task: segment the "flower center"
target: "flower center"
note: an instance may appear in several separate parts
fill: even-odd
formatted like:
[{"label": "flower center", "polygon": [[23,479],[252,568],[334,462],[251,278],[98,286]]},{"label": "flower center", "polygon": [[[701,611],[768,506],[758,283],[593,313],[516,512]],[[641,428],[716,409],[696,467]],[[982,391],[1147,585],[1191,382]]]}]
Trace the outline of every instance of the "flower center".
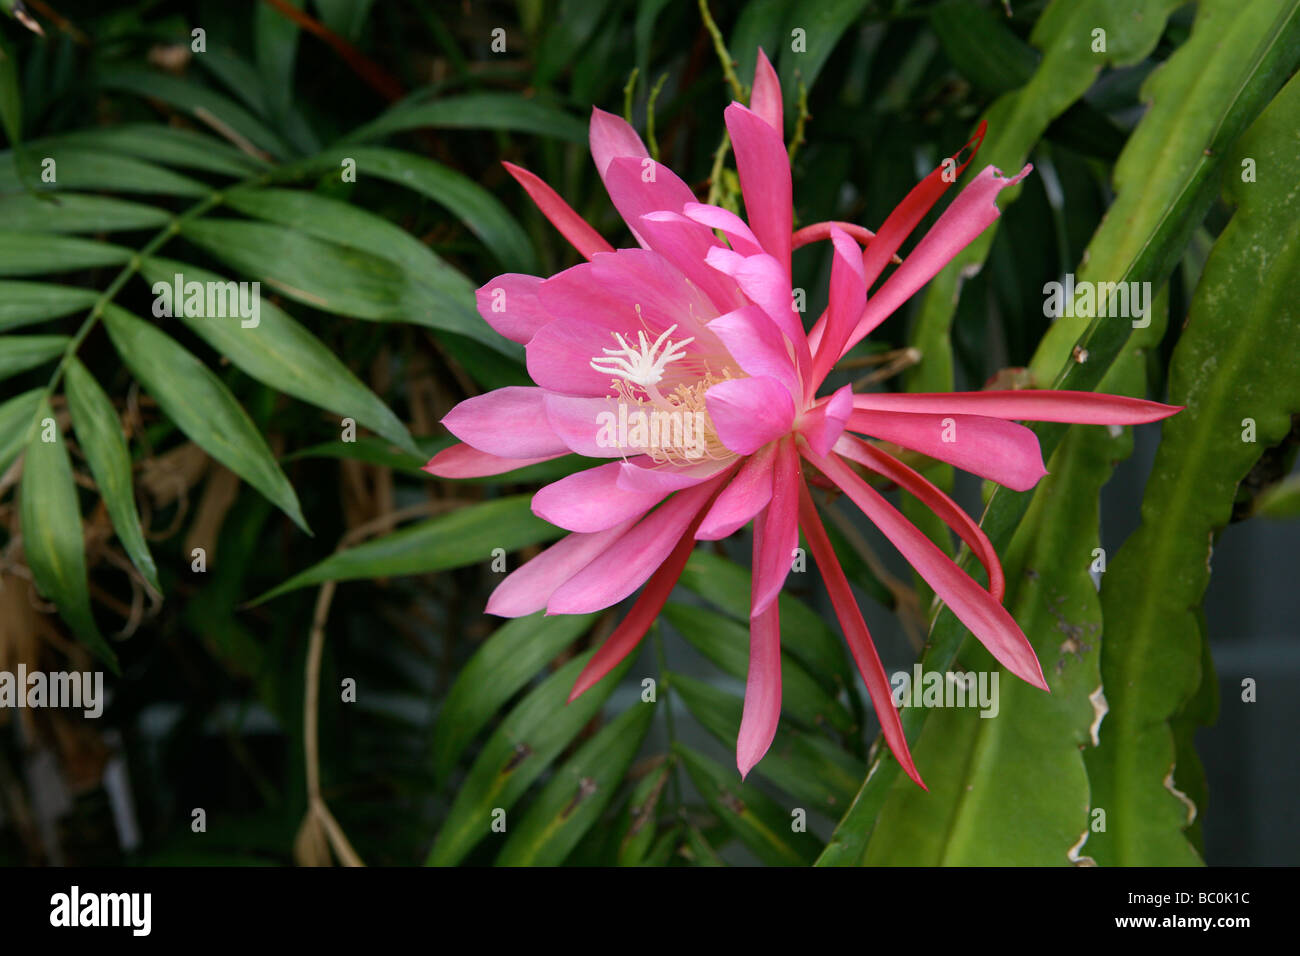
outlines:
[{"label": "flower center", "polygon": [[[604,357],[593,358],[589,365],[597,371],[609,373],[646,388],[656,386],[662,379],[667,365],[685,357],[684,347],[695,340],[693,336],[674,342],[667,337],[679,327],[675,324],[666,329],[651,346],[643,329],[637,332],[639,346],[629,346],[621,333],[612,333],[620,347],[616,349],[603,349]],[[664,352],[658,351],[666,343]]]},{"label": "flower center", "polygon": [[[708,459],[727,459],[734,455],[719,439],[707,411],[705,394],[712,385],[733,377],[729,367],[716,374],[697,356],[688,356],[684,348],[696,339],[689,337],[675,341],[669,338],[679,327],[673,324],[651,343],[644,329],[636,332],[636,344],[630,344],[622,333],[612,332],[618,348],[602,349],[603,355],[590,359],[591,368],[615,377],[610,386],[620,404],[620,427],[627,436],[620,444],[636,453],[645,454],[657,463],[689,464]],[[659,387],[671,364],[683,361],[676,384],[661,391]]]}]

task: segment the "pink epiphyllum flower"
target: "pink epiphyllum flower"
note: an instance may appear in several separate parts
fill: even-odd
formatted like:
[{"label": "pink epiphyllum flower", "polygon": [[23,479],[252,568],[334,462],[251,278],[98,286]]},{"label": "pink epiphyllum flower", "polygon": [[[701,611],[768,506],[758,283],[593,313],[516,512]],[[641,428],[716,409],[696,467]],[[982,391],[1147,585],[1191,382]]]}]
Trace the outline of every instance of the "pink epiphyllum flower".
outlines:
[{"label": "pink epiphyllum flower", "polygon": [[[495,331],[526,346],[527,367],[536,387],[507,387],[461,402],[442,422],[460,441],[425,466],[448,479],[496,474],[571,453],[606,461],[541,488],[532,501],[535,514],[572,533],[508,576],[491,595],[486,611],[502,616],[591,612],[610,607],[642,589],[632,609],[579,676],[570,699],[590,688],[636,647],[668,598],[697,540],[719,540],[754,522],[750,665],[736,756],[743,776],[764,756],[775,735],[781,699],[779,595],[803,530],[893,753],[913,780],[923,787],[891,700],[889,681],[804,481],[808,466],[845,493],[890,540],[965,625],[1009,671],[1038,688],[1048,689],[1034,650],[1001,602],[1005,586],[997,555],[981,528],[942,491],[905,464],[858,436],[871,436],[935,458],[1016,490],[1031,489],[1045,473],[1037,438],[1020,420],[1127,425],[1155,421],[1179,410],[1153,402],[1093,393],[1037,390],[939,394],[817,394],[831,368],[999,216],[994,197],[1029,173],[1029,165],[1009,179],[990,166],[976,176],[873,294],[867,293],[955,176],[939,167],[913,189],[876,233],[845,223],[820,223],[792,233],[792,189],[777,75],[760,51],[750,108],[734,102],[724,111],[749,220],[700,202],[682,180],[652,158],[631,126],[609,113],[593,109],[589,141],[598,172],[640,247],[614,250],[537,176],[513,166],[507,167],[554,225],[588,261],[548,278],[502,275],[478,290],[478,310]],[[970,577],[860,476],[853,464],[882,476],[925,502],[967,543],[988,572],[987,590]],[[818,239],[834,244],[828,308],[808,333],[792,304],[791,249]],[[953,159],[963,170],[981,141],[984,126]]]}]

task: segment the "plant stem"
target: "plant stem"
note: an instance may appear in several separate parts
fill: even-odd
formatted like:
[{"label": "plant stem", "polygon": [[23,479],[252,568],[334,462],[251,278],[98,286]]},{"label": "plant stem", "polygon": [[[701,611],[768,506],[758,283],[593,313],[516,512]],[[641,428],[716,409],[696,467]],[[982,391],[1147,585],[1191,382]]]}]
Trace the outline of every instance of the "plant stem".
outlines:
[{"label": "plant stem", "polygon": [[669,74],[663,73],[651,90],[649,94],[647,109],[647,134],[648,146],[651,158],[658,162],[660,157],[657,139],[655,133],[655,107],[657,99]]},{"label": "plant stem", "polygon": [[718,205],[722,191],[721,179],[724,162],[730,147],[729,134],[724,132],[722,139],[714,155],[714,159],[709,179],[709,192],[706,200],[709,205]]},{"label": "plant stem", "polygon": [[720,31],[712,17],[708,7],[707,0],[697,0],[703,22],[713,41],[714,48],[721,63],[725,78],[731,87],[734,99],[742,102],[747,100],[746,89],[736,76],[734,69],[735,64],[727,48]]},{"label": "plant stem", "polygon": [[[205,198],[174,218],[128,260],[116,277],[96,300],[85,319],[66,347],[61,358],[44,390],[43,401],[49,401],[69,364],[86,338],[101,318],[106,307],[111,304],[126,284],[139,270],[144,260],[152,255],[182,230],[185,223],[205,215],[224,201],[225,191],[215,190]],[[277,174],[274,170],[240,182],[231,188],[253,187],[266,184]]]},{"label": "plant stem", "polygon": [[624,119],[630,125],[632,125],[632,116],[633,102],[637,81],[639,74],[639,67],[634,67],[623,90],[624,96]]},{"label": "plant stem", "polygon": [[806,122],[810,117],[807,101],[808,90],[801,77],[798,77],[797,117],[794,132],[788,150],[789,159],[792,163],[800,146],[804,143]]},{"label": "plant stem", "polygon": [[61,378],[67,365],[104,311],[139,268],[143,260],[155,252],[180,230],[182,222],[207,212],[221,202],[222,194],[215,192],[206,199],[172,220],[140,250],[134,254],[111,283],[98,298],[75,335],[66,347],[62,357],[45,389],[46,398],[50,397]]}]

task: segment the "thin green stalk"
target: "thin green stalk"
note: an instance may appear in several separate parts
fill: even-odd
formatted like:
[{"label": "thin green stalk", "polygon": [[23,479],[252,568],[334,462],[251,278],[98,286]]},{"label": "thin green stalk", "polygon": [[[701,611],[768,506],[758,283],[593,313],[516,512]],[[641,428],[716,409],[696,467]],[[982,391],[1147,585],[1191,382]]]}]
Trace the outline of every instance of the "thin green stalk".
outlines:
[{"label": "thin green stalk", "polygon": [[623,113],[625,121],[632,126],[632,115],[633,103],[639,72],[639,67],[634,67],[623,90],[624,96],[624,109]]},{"label": "thin green stalk", "polygon": [[724,132],[722,139],[714,155],[714,159],[709,179],[709,191],[706,202],[710,205],[718,205],[721,198],[722,188],[722,173],[724,162],[730,147],[729,135]]},{"label": "thin green stalk", "polygon": [[[124,286],[138,271],[144,260],[154,254],[169,240],[179,233],[185,223],[205,215],[224,201],[225,191],[215,190],[205,198],[171,220],[143,247],[135,253],[105,290],[98,297],[83,322],[66,347],[44,390],[43,398],[46,402],[51,398],[69,364],[86,338],[98,322],[107,306],[114,301]],[[230,189],[263,185],[274,179],[293,175],[296,168],[304,164],[293,165],[266,172],[242,181]],[[32,427],[36,428],[37,420],[33,419]]]},{"label": "thin green stalk", "polygon": [[792,163],[800,146],[805,142],[805,125],[810,116],[807,103],[808,91],[806,85],[797,74],[798,87],[797,110],[797,117],[794,132],[788,150],[789,159]]},{"label": "thin green stalk", "polygon": [[735,63],[731,56],[719,29],[713,19],[709,10],[707,0],[698,0],[699,9],[705,27],[712,39],[714,47],[722,66],[724,76],[732,89],[734,99],[744,103],[748,99],[746,88],[739,80],[734,70]]},{"label": "thin green stalk", "polygon": [[647,109],[647,133],[648,147],[652,158],[658,163],[660,157],[655,131],[655,108],[658,97],[668,77],[668,73],[663,73],[649,93]]},{"label": "thin green stalk", "polygon": [[205,199],[171,221],[129,260],[112,282],[97,299],[82,324],[65,349],[62,357],[45,389],[45,398],[49,398],[58,384],[67,366],[86,337],[98,321],[107,305],[111,303],[129,280],[138,270],[143,260],[153,254],[169,239],[178,233],[183,222],[205,213],[220,203],[224,197],[221,192],[214,192]]}]

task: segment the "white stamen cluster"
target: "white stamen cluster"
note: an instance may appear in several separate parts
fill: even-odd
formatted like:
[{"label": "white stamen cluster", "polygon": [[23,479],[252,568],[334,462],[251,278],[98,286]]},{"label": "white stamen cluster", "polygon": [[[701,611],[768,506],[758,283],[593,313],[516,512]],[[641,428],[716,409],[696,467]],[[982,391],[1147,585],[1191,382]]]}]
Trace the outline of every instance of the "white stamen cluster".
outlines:
[{"label": "white stamen cluster", "polygon": [[685,346],[694,341],[694,336],[675,342],[667,339],[679,327],[675,324],[665,330],[651,345],[644,331],[637,331],[638,343],[635,347],[629,344],[620,333],[613,333],[620,347],[616,349],[602,349],[604,356],[591,359],[590,367],[599,372],[611,374],[643,387],[653,387],[663,379],[667,365],[685,357]]}]

